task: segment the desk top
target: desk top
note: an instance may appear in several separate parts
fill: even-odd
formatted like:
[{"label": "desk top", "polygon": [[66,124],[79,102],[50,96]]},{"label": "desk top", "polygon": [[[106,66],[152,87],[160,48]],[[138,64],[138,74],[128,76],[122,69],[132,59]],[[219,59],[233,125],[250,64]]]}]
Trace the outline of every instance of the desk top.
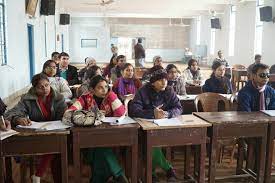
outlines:
[{"label": "desk top", "polygon": [[102,124],[98,126],[82,127],[73,127],[71,128],[72,132],[85,132],[105,130],[109,130],[124,129],[128,129],[132,128],[137,129],[140,127],[138,123],[134,124],[120,125],[112,125],[105,123]]},{"label": "desk top", "polygon": [[20,132],[17,134],[12,136],[38,136],[55,135],[66,135],[70,134],[70,130],[69,129],[67,130],[60,130],[44,131],[36,131],[28,129],[26,129],[14,128],[15,131]]},{"label": "desk top", "polygon": [[186,128],[199,127],[197,128],[203,127],[207,127],[212,125],[203,120],[193,115],[182,115],[178,117],[182,122],[183,120],[183,125],[177,126],[173,126],[167,127],[159,126],[156,124],[152,122],[144,121],[138,121],[143,130],[150,130],[167,129],[171,129]]},{"label": "desk top", "polygon": [[[192,100],[196,100],[194,99],[198,96],[196,95],[192,95],[186,94],[188,95],[177,95],[179,99],[179,100],[183,101],[181,100],[185,101]],[[231,98],[232,94],[219,94],[221,95],[228,99],[229,100],[230,100],[230,96]]]},{"label": "desk top", "polygon": [[215,124],[244,124],[263,123],[267,123],[271,120],[270,119],[268,116],[261,112],[246,112],[230,111],[227,111],[223,112],[198,112],[192,113],[195,115],[205,120],[210,123]]}]

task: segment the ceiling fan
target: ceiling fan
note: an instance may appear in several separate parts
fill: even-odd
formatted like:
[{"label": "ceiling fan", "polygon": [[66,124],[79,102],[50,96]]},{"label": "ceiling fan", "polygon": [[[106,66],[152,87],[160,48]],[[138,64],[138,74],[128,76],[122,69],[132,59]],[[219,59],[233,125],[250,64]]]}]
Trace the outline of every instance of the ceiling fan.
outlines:
[{"label": "ceiling fan", "polygon": [[111,4],[115,1],[113,0],[101,0],[100,2],[96,3],[85,2],[81,4],[90,5],[96,5],[103,6]]}]

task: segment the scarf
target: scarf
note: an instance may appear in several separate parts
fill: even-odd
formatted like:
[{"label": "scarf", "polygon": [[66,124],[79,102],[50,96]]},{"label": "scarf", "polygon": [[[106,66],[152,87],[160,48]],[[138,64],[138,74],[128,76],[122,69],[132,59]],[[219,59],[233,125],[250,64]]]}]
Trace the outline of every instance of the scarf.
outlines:
[{"label": "scarf", "polygon": [[255,81],[252,81],[252,85],[257,89],[260,94],[259,106],[259,110],[265,110],[265,100],[264,91],[266,87],[266,85],[265,85],[261,87],[255,86],[257,85],[253,82]]},{"label": "scarf", "polygon": [[50,93],[46,98],[46,99],[44,102],[42,97],[38,97],[38,103],[41,110],[43,116],[45,120],[49,121],[50,119],[51,121],[51,99],[52,94]]},{"label": "scarf", "polygon": [[193,77],[193,79],[198,79],[197,72],[198,74],[198,71],[194,71],[190,69],[189,69]]},{"label": "scarf", "polygon": [[123,96],[129,94],[135,94],[136,92],[136,87],[134,81],[134,79],[126,79],[122,77],[121,76],[118,80],[118,94]]}]

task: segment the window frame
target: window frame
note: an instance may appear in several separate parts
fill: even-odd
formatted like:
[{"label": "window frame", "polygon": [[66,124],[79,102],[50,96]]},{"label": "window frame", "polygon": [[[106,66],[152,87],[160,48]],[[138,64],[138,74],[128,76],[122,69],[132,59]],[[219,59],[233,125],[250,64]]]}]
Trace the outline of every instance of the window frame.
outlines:
[{"label": "window frame", "polygon": [[[0,31],[0,55],[1,63],[2,67],[3,65],[7,65],[7,48],[6,43],[7,45],[6,30],[6,18],[5,7],[6,3],[5,0],[0,0],[0,9],[2,9],[2,13],[0,15],[0,24],[3,24],[2,25],[2,26],[0,25],[0,28],[1,29],[3,30],[1,30]],[[2,19],[2,22],[1,21]],[[2,34],[1,32],[2,31]]]}]

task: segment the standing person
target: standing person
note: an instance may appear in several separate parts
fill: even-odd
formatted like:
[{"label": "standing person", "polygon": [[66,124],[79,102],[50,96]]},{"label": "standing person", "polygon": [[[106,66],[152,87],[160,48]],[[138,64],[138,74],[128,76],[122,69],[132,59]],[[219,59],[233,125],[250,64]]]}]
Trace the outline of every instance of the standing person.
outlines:
[{"label": "standing person", "polygon": [[118,78],[116,82],[114,83],[113,87],[113,91],[117,94],[119,98],[123,101],[125,100],[125,95],[133,94],[134,96],[137,91],[142,85],[142,84],[138,78],[137,80],[134,76],[134,69],[131,63],[125,63],[121,70],[122,74],[122,77]]},{"label": "standing person", "polygon": [[[108,83],[104,77],[98,75],[93,77],[89,84],[89,92],[79,97],[68,110],[64,113],[63,121],[71,121],[72,116],[72,112],[78,110],[88,110],[94,111],[98,109],[104,111],[106,117],[119,117],[125,114],[126,111],[124,106],[118,98],[114,92],[109,90]],[[96,148],[90,148],[85,151],[85,157],[89,163],[91,167],[92,171],[92,176],[90,180],[91,183],[106,183],[110,176],[114,177],[116,183],[129,183],[121,167],[118,162],[116,157],[111,148],[107,147],[98,147]]]},{"label": "standing person", "polygon": [[138,38],[138,43],[134,46],[135,56],[135,67],[144,67],[145,57],[145,50],[142,45],[142,38]]},{"label": "standing person", "polygon": [[57,76],[61,77],[67,80],[70,87],[71,86],[77,84],[79,84],[77,69],[77,68],[69,64],[70,63],[69,58],[69,57],[68,53],[64,52],[63,52],[59,54],[60,64],[57,65],[58,69],[57,70]]},{"label": "standing person", "polygon": [[[167,86],[167,71],[160,66],[156,66],[151,69],[151,73],[150,83],[145,84],[143,87],[138,90],[133,100],[129,105],[129,116],[134,117],[151,119],[155,119],[170,118],[176,117],[182,114],[182,107],[180,103],[179,99],[176,94],[171,87]],[[152,162],[153,172],[152,177],[153,183],[157,182],[157,179],[155,171],[156,167],[160,167],[166,172],[167,176],[167,182],[176,182],[176,176],[175,171],[172,166],[171,163],[166,160],[160,147],[154,147],[152,153]]]},{"label": "standing person", "polygon": [[250,67],[247,68],[248,78],[250,81],[252,78],[252,69],[256,64],[261,63],[262,56],[260,54],[256,54],[254,58],[254,63],[248,66]]},{"label": "standing person", "polygon": [[51,55],[51,59],[55,61],[56,64],[59,64],[60,60],[59,59],[59,52],[53,52]]},{"label": "standing person", "polygon": [[224,94],[232,94],[232,85],[230,81],[226,76],[225,78],[225,67],[222,63],[217,61],[218,62],[214,62],[212,66],[212,71],[213,71],[209,79],[208,78],[202,88],[203,92],[210,92]]},{"label": "standing person", "polygon": [[168,74],[167,76],[168,82],[168,86],[171,86],[173,88],[177,95],[186,95],[185,80],[180,74],[180,72],[177,67],[173,64],[169,64],[168,66],[167,64],[166,70]]},{"label": "standing person", "polygon": [[42,73],[46,74],[47,75],[50,82],[51,87],[57,92],[63,95],[66,101],[70,101],[71,96],[72,98],[72,93],[67,82],[64,78],[56,76],[56,69],[57,71],[56,63],[52,60],[48,60],[44,63]]},{"label": "standing person", "polygon": [[[18,125],[26,126],[31,125],[31,121],[41,122],[61,120],[65,111],[67,107],[63,96],[51,88],[47,75],[40,73],[41,74],[34,75],[31,82],[32,86],[26,94],[22,96],[18,104],[13,108],[7,111],[4,116],[8,120],[15,126]],[[36,173],[32,177],[32,183],[40,183],[40,179],[46,172],[47,168],[51,165],[51,171],[53,175],[54,183],[61,183],[61,175],[60,161],[59,156],[51,154],[44,155],[39,156],[39,162],[36,168]]]}]

